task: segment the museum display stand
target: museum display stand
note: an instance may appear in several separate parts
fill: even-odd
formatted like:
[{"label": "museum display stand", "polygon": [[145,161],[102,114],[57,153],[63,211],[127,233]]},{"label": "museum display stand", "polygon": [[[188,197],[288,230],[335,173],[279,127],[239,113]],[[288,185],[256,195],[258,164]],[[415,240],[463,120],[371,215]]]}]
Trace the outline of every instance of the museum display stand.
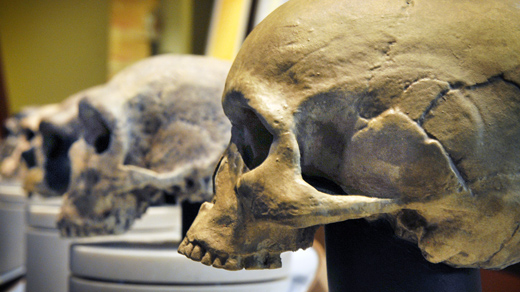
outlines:
[{"label": "museum display stand", "polygon": [[71,267],[70,292],[109,292],[124,291],[129,292],[146,291],[150,292],[199,291],[231,292],[236,291],[260,292],[269,291],[289,291],[290,281],[291,254],[284,254],[283,261],[285,267],[275,270],[252,270],[230,271],[213,268],[191,260],[178,253],[176,247],[169,243],[161,244],[145,244],[122,242],[120,243],[85,244],[73,244],[71,251]]},{"label": "museum display stand", "polygon": [[481,291],[480,274],[478,269],[453,268],[444,264],[434,264],[425,260],[417,246],[395,236],[393,231],[388,222],[383,220],[369,222],[363,219],[359,219],[325,225],[326,241],[326,249],[328,280],[330,292],[349,291],[367,291],[432,292],[476,292]]},{"label": "museum display stand", "polygon": [[[70,282],[70,292],[111,292],[122,291],[129,292],[146,291],[150,292],[201,291],[245,291],[252,292],[275,291],[285,292],[290,291],[306,291],[311,284],[319,263],[318,254],[312,249],[296,253],[282,253],[283,268],[273,270],[250,270],[230,271],[210,267],[191,260],[177,252],[178,242],[151,242],[147,243],[139,242],[121,242],[87,243],[74,243],[71,248],[70,269],[71,273]],[[194,203],[182,202],[182,209],[183,235],[187,231],[197,214],[201,203]],[[308,280],[301,283],[294,282],[295,278]]]},{"label": "museum display stand", "polygon": [[25,237],[24,233],[25,221],[25,210],[26,198],[20,183],[12,183],[2,182],[0,185],[0,236],[1,240],[0,249],[0,285],[15,279],[21,276],[25,273]]},{"label": "museum display stand", "polygon": [[[103,236],[84,238],[74,238],[70,239],[61,237],[56,227],[56,220],[60,211],[61,197],[51,199],[35,199],[29,201],[27,212],[27,259],[26,292],[38,292],[43,291],[64,292],[68,291],[70,247],[74,243],[125,242],[158,242],[172,241],[176,242],[180,240],[180,210],[179,206],[155,207],[150,207],[147,212],[142,218],[137,220],[128,233],[116,236]],[[139,270],[139,265],[132,267]]]}]

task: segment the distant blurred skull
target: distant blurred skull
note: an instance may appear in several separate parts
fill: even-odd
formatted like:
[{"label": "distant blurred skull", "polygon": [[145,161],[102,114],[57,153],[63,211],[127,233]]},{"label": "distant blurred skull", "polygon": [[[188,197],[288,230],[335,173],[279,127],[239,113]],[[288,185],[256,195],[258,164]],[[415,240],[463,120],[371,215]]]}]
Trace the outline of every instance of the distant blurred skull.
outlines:
[{"label": "distant blurred skull", "polygon": [[35,141],[41,119],[47,116],[54,114],[59,108],[55,103],[49,105],[25,107],[21,112],[11,117],[6,121],[5,126],[7,133],[6,137],[2,142],[0,153],[0,178],[3,180],[10,180],[23,181],[27,173],[28,166],[22,158],[25,152],[31,148],[33,143],[41,143]]},{"label": "distant blurred skull", "polygon": [[23,136],[22,129],[20,123],[21,119],[25,116],[22,112],[8,118],[3,125],[4,129],[4,136],[1,141],[0,146],[0,178],[3,180],[8,180],[18,176],[17,175],[16,171],[19,170],[19,160],[21,153],[18,149],[18,160],[11,158],[13,155],[18,144],[18,140]]},{"label": "distant blurred skull", "polygon": [[442,262],[459,267],[503,268],[520,260],[520,8],[518,1],[378,0],[359,1],[315,0],[290,1],[270,15],[248,36],[230,71],[224,92],[223,107],[232,124],[232,139],[216,171],[214,200],[204,204],[178,251],[208,265],[230,269],[280,267],[280,252],[309,247],[318,225],[358,218],[384,217],[393,222],[396,234],[418,244],[427,260],[436,263]]},{"label": "distant blurred skull", "polygon": [[81,236],[101,234],[121,233],[127,230],[136,218],[140,217],[149,205],[165,195],[175,196],[178,201],[186,200],[197,202],[210,199],[212,192],[212,173],[229,140],[231,127],[221,108],[220,99],[230,63],[205,57],[166,55],[150,58],[130,67],[117,75],[100,90],[86,96],[79,104],[79,117],[83,130],[83,137],[73,144],[69,153],[72,167],[71,185],[65,197],[58,225],[64,235]]},{"label": "distant blurred skull", "polygon": [[70,161],[68,155],[69,147],[80,137],[80,126],[78,116],[78,106],[79,100],[100,90],[101,86],[97,86],[74,94],[55,106],[55,112],[42,118],[39,124],[35,140],[32,144],[32,147],[23,154],[27,164],[30,167],[24,181],[24,188],[29,192],[35,192],[43,196],[59,196],[64,194],[68,187],[70,179]]}]

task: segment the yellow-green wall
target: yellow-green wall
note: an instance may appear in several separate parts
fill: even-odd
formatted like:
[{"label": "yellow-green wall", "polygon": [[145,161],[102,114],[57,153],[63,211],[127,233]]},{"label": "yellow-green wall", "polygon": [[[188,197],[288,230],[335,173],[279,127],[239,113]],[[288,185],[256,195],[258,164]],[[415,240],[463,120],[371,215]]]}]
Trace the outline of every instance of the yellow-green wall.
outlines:
[{"label": "yellow-green wall", "polygon": [[159,41],[159,48],[158,53],[167,53],[188,54],[192,53],[192,34],[193,10],[193,0],[161,0],[160,5],[162,25],[162,29]]},{"label": "yellow-green wall", "polygon": [[26,105],[55,103],[61,101],[70,95],[83,89],[106,82],[107,70],[107,59],[109,0],[0,0],[0,43],[11,113],[17,112]]}]

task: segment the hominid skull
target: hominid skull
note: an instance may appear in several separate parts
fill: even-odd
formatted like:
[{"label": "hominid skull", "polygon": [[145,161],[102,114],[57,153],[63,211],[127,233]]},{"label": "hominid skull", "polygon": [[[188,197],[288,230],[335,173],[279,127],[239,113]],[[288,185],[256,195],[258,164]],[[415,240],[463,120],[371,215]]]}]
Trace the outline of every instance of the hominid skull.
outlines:
[{"label": "hominid skull", "polygon": [[5,126],[8,132],[4,141],[2,141],[0,161],[0,176],[2,180],[9,180],[20,181],[24,180],[27,174],[28,166],[24,161],[23,157],[25,152],[30,149],[35,143],[39,145],[40,141],[37,137],[40,121],[45,117],[56,113],[59,108],[58,104],[49,104],[40,106],[32,106],[23,108],[21,112],[11,117],[6,121]]},{"label": "hominid skull", "polygon": [[377,0],[361,1],[313,0],[293,0],[284,5],[270,15],[248,36],[229,73],[224,93],[223,108],[232,123],[232,139],[216,171],[214,200],[204,204],[179,249],[181,253],[206,264],[227,269],[280,267],[279,253],[311,246],[316,226],[357,218],[386,218],[393,223],[396,234],[417,244],[428,261],[460,267],[503,268],[520,260],[520,52],[520,7],[517,1]]},{"label": "hominid skull", "polygon": [[72,170],[71,183],[65,197],[58,223],[63,235],[76,236],[121,233],[127,230],[136,218],[140,217],[149,205],[169,196],[174,196],[177,201],[189,200],[195,202],[211,199],[212,192],[211,176],[218,161],[229,140],[230,124],[224,114],[220,104],[225,78],[230,66],[228,62],[204,57],[173,55],[163,55],[144,60],[122,71],[103,87],[82,99],[79,104],[79,117],[83,130],[82,137],[73,144],[69,152]]},{"label": "hominid skull", "polygon": [[55,109],[52,114],[42,117],[38,126],[38,130],[35,134],[35,138],[31,148],[24,153],[23,156],[29,169],[27,174],[24,179],[24,187],[26,191],[30,193],[35,192],[45,197],[54,196],[60,196],[64,194],[68,187],[70,178],[70,161],[68,155],[69,147],[80,137],[80,125],[78,117],[78,104],[81,99],[99,90],[99,85],[79,92],[72,95],[60,103],[55,105]]},{"label": "hominid skull", "polygon": [[17,171],[19,168],[19,161],[22,151],[18,150],[17,159],[13,157],[18,145],[18,142],[23,135],[22,129],[20,123],[21,120],[24,116],[23,112],[12,116],[7,119],[6,120],[3,126],[4,130],[4,135],[0,143],[0,177],[1,181],[8,180],[18,179]]}]

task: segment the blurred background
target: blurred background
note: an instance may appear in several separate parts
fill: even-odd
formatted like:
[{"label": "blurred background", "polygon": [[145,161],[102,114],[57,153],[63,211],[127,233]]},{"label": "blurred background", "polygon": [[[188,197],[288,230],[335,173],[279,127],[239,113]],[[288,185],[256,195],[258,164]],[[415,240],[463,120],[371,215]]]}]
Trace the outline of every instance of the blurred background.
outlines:
[{"label": "blurred background", "polygon": [[[223,59],[232,60],[248,32],[270,12],[285,1],[279,0],[110,0],[95,1],[75,0],[0,0],[0,124],[9,116],[18,112],[25,106],[56,103],[79,91],[105,82],[122,69],[139,60],[155,54],[169,53],[209,55]],[[520,281],[518,267],[513,267],[504,272],[482,271],[483,291],[520,291]],[[318,239],[323,243],[323,230],[319,230]]]},{"label": "blurred background", "polygon": [[60,102],[70,95],[81,90],[104,82],[120,70],[138,60],[159,53],[185,53],[204,54],[210,19],[214,1],[206,0],[108,0],[104,1],[52,0],[48,1],[28,0],[13,1],[7,0],[0,0],[0,46],[3,74],[4,102],[1,106],[4,115],[18,112],[24,106]]},{"label": "blurred background", "polygon": [[130,64],[152,55],[167,53],[192,54],[205,54],[224,59],[232,60],[246,35],[257,23],[278,6],[285,2],[284,0],[108,0],[101,1],[57,0],[40,1],[35,0],[0,0],[0,63],[2,90],[0,109],[1,118],[20,111],[23,106],[38,105],[60,102],[70,95],[83,89],[106,82],[113,75]]}]

